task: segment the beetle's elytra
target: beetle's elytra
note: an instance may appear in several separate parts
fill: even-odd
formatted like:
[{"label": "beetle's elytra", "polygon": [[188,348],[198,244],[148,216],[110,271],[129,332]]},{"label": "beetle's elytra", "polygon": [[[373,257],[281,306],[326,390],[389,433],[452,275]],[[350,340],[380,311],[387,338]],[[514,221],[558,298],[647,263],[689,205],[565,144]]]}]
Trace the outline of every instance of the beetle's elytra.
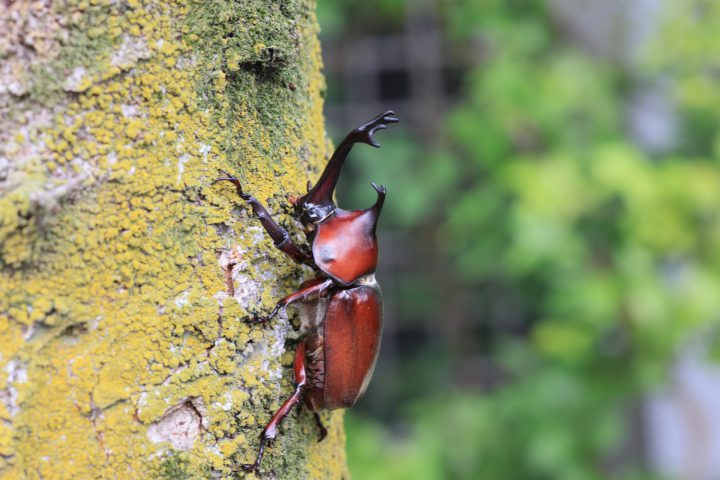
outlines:
[{"label": "beetle's elytra", "polygon": [[294,367],[295,391],[272,417],[260,435],[260,445],[256,461],[241,467],[247,471],[255,470],[260,465],[266,444],[276,437],[279,424],[296,405],[304,401],[313,411],[323,439],[327,432],[320,422],[318,410],[351,407],[365,391],[378,356],[382,322],[382,304],[380,290],[374,275],[378,259],[376,227],[386,194],[385,187],[372,184],[377,193],[377,202],[366,210],[348,211],[337,208],[332,198],[342,167],[353,145],[360,142],[379,148],[373,136],[376,131],[398,121],[393,111],[388,111],[353,130],[344,138],[330,159],[318,182],[302,197],[292,200],[295,214],[306,228],[311,249],[307,249],[294,243],[287,232],[275,222],[261,203],[251,195],[245,193],[239,180],[230,175],[215,180],[233,182],[241,198],[249,204],[278,249],[297,262],[305,264],[314,269],[318,276],[303,283],[298,291],[280,300],[268,317],[253,317],[254,322],[266,322],[289,304],[296,303],[300,305],[302,338],[297,348]]}]

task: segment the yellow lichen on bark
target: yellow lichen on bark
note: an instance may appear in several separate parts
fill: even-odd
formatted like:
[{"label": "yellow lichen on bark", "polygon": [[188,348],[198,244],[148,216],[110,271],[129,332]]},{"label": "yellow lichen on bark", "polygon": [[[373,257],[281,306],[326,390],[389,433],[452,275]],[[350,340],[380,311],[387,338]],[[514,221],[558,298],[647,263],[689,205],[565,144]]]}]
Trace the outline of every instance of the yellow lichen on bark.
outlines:
[{"label": "yellow lichen on bark", "polygon": [[[276,250],[227,185],[210,186],[221,168],[241,177],[249,191],[268,204],[282,223],[293,224],[280,208],[286,192],[302,192],[324,161],[327,145],[323,131],[319,46],[312,3],[300,0],[271,5],[262,0],[187,2],[76,0],[40,16],[30,2],[17,2],[11,7],[21,29],[51,25],[45,51],[23,52],[13,44],[23,36],[14,31],[0,35],[12,69],[0,72],[14,88],[0,92],[0,169],[0,380],[0,478],[232,478],[242,476],[237,465],[253,460],[261,427],[290,391],[292,354],[284,344],[291,327],[285,316],[267,327],[246,324],[249,309],[267,309],[301,280],[303,272]],[[288,419],[264,466],[279,478],[340,478],[346,475],[341,414],[324,414],[331,426],[329,439],[316,446],[313,418],[306,412]],[[236,295],[229,296],[223,268],[231,254],[240,261],[233,271]],[[233,24],[232,35],[219,26]],[[269,16],[276,26],[261,25]]]}]

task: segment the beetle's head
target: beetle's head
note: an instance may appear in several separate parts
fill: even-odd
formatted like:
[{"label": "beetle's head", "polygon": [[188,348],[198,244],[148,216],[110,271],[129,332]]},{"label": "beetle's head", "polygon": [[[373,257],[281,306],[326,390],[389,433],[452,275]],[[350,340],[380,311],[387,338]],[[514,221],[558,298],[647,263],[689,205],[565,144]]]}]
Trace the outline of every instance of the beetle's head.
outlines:
[{"label": "beetle's head", "polygon": [[308,193],[300,197],[294,197],[289,199],[293,205],[297,216],[305,226],[309,226],[321,223],[334,214],[337,207],[331,198],[334,190],[334,182],[327,183],[321,181],[314,188],[308,181]]},{"label": "beetle's head", "polygon": [[306,225],[317,224],[322,222],[334,214],[336,207],[333,202],[316,204],[305,201],[301,201],[296,204],[295,207],[297,213],[302,222]]}]

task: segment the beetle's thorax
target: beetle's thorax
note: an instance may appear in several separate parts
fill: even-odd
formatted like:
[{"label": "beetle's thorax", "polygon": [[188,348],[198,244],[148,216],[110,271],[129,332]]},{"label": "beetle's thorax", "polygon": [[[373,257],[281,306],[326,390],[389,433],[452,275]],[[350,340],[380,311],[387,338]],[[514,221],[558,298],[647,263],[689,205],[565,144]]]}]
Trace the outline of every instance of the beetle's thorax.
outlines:
[{"label": "beetle's thorax", "polygon": [[374,272],[378,262],[378,247],[375,232],[376,219],[372,211],[348,211],[336,209],[335,213],[325,221],[317,225],[317,229],[314,236],[312,250],[313,258],[318,267],[327,275],[346,287],[353,284],[361,277]]}]

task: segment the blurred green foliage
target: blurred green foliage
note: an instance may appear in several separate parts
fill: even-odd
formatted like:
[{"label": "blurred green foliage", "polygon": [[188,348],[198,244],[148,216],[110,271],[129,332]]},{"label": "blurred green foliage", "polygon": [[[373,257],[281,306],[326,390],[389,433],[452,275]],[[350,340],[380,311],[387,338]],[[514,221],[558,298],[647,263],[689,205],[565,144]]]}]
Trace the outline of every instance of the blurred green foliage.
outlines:
[{"label": "blurred green foliage", "polygon": [[[364,176],[391,180],[395,201],[388,201],[384,221],[396,228],[430,231],[442,259],[477,298],[482,316],[483,287],[491,283],[507,293],[527,328],[527,335],[499,339],[490,353],[506,379],[496,388],[478,395],[427,381],[425,399],[415,399],[407,410],[409,430],[401,434],[350,413],[348,420],[350,467],[357,479],[535,479],[574,480],[612,478],[635,479],[652,478],[635,455],[627,455],[630,417],[642,393],[662,379],[679,347],[693,335],[715,336],[720,306],[720,139],[718,132],[720,90],[717,85],[720,3],[708,1],[673,0],[669,3],[664,30],[640,65],[632,67],[591,57],[561,35],[544,2],[489,0],[444,0],[442,10],[451,42],[481,42],[484,58],[467,76],[462,101],[447,114],[439,146],[430,151],[409,142],[383,138],[384,160],[358,150],[355,166]],[[628,138],[624,117],[628,95],[640,79],[662,78],[672,85],[671,94],[682,124],[682,140],[674,151],[650,156]],[[346,12],[401,11],[402,1],[320,1],[322,18],[346,18]],[[352,186],[351,199],[362,205],[372,198],[368,185]]]},{"label": "blurred green foliage", "polygon": [[[399,24],[406,7],[406,0],[320,0],[317,7],[318,17],[324,35],[337,35],[352,28],[355,24],[352,20],[359,18],[372,19],[371,25],[373,31],[379,31],[396,28]],[[367,23],[364,30],[368,32]]]}]

